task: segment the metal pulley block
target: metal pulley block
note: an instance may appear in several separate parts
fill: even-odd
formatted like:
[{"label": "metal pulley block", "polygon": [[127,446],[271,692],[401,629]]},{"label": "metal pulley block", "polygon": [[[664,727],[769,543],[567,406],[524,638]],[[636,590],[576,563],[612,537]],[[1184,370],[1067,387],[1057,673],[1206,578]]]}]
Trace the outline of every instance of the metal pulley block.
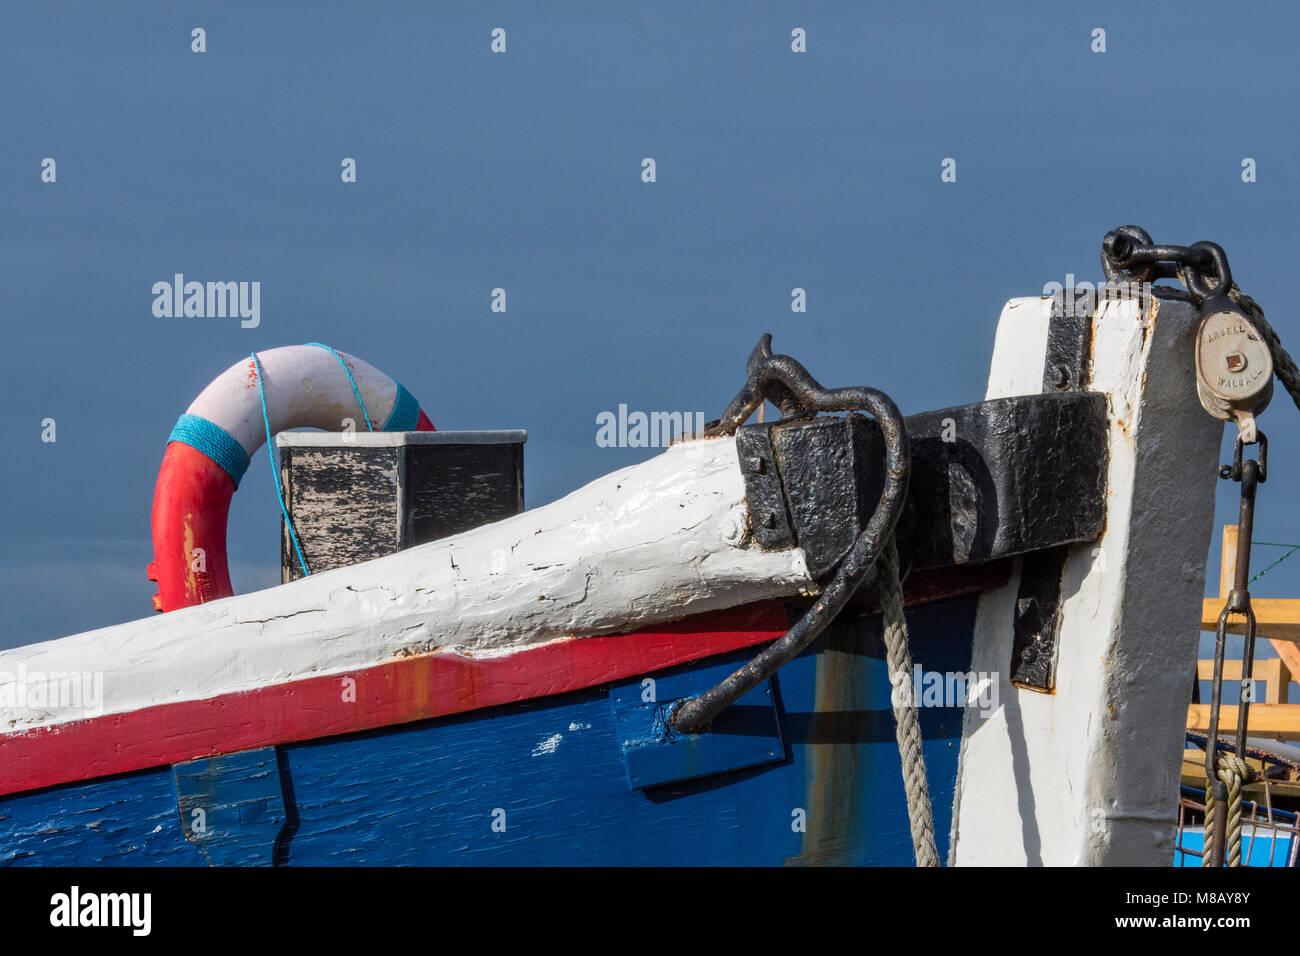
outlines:
[{"label": "metal pulley block", "polygon": [[1225,421],[1237,421],[1244,442],[1253,443],[1256,439],[1255,417],[1267,407],[1273,394],[1273,362],[1270,351],[1259,331],[1248,318],[1225,298],[1226,308],[1217,308],[1202,319],[1196,345],[1197,392],[1201,404],[1213,416]]},{"label": "metal pulley block", "polygon": [[1265,409],[1272,398],[1274,365],[1270,349],[1261,331],[1228,296],[1232,279],[1222,249],[1211,243],[1197,243],[1193,248],[1203,248],[1210,253],[1217,274],[1209,285],[1201,274],[1188,270],[1187,279],[1190,291],[1202,297],[1202,318],[1195,349],[1197,391],[1200,402],[1212,416],[1225,421],[1236,421],[1242,438],[1247,444],[1255,442],[1257,433],[1255,417]]}]

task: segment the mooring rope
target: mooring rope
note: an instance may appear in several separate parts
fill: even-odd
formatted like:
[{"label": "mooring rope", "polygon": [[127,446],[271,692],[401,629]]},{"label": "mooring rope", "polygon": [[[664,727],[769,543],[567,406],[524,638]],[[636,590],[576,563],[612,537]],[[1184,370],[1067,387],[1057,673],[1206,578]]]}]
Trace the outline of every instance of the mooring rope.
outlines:
[{"label": "mooring rope", "polygon": [[923,741],[911,677],[912,665],[900,577],[899,558],[895,540],[891,537],[880,555],[879,597],[882,609],[882,626],[887,657],[888,672],[893,679],[893,709],[908,810],[909,823],[917,867],[938,867],[940,863],[936,847],[931,804],[922,745]]},{"label": "mooring rope", "polygon": [[1300,368],[1282,345],[1278,334],[1266,320],[1263,310],[1253,298],[1240,290],[1234,282],[1228,293],[1230,300],[1244,311],[1264,336],[1273,358],[1275,375],[1285,388],[1295,404],[1300,410]]},{"label": "mooring rope", "polygon": [[[1230,867],[1242,866],[1242,796],[1244,783],[1253,778],[1252,768],[1236,754],[1219,752],[1216,761],[1216,776],[1226,785],[1228,793],[1226,846],[1227,850],[1226,865]],[[1225,810],[1213,797],[1213,787],[1206,787],[1205,833],[1202,866],[1219,865],[1210,851],[1210,841],[1217,825],[1217,815]]]}]

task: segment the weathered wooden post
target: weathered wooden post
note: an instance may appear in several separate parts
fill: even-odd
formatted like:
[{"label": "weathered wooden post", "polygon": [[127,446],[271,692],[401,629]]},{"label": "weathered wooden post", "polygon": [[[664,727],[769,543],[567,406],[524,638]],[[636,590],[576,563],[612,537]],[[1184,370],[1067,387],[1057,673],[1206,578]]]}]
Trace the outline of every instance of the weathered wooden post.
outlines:
[{"label": "weathered wooden post", "polygon": [[[518,514],[524,510],[523,447],[527,434],[522,430],[387,432],[358,433],[284,432],[277,437],[283,496],[309,571],[317,572],[356,564],[465,531]],[[303,571],[283,519],[281,535],[282,583],[303,578]]]},{"label": "weathered wooden post", "polygon": [[[984,865],[1168,865],[1172,862],[1184,727],[1199,639],[1198,613],[1205,579],[1222,423],[1208,416],[1197,399],[1193,359],[1199,316],[1196,306],[1180,300],[1143,294],[1139,299],[1101,301],[1091,319],[1086,388],[1106,394],[1109,407],[1108,493],[1105,532],[1098,542],[1069,546],[1061,571],[1053,688],[1047,694],[1013,684],[1013,634],[1022,581],[1034,563],[1028,556],[1007,585],[982,595],[976,626],[971,669],[999,674],[1001,707],[989,717],[972,708],[965,715],[954,817],[951,861]],[[988,398],[1041,391],[1052,309],[1051,299],[1028,298],[1009,301],[1000,319],[988,388]]]}]

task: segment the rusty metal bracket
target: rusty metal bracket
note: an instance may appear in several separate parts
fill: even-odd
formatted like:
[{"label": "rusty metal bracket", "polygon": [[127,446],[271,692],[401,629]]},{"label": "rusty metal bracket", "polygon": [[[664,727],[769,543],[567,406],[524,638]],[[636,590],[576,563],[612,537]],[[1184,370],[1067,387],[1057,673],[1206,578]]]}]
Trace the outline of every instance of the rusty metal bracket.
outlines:
[{"label": "rusty metal bracket", "polygon": [[1023,559],[1014,615],[1010,679],[1013,684],[1031,690],[1049,692],[1055,687],[1057,644],[1061,614],[1062,576],[1069,547],[1061,546],[1039,554],[1028,555]]},{"label": "rusty metal bracket", "polygon": [[[907,498],[897,531],[903,565],[921,571],[980,563],[1095,539],[1102,530],[1106,484],[1107,442],[1105,397],[1096,393],[1061,392],[993,400],[908,416],[904,424],[912,446],[912,469]],[[746,425],[737,430],[738,450],[755,539],[762,548],[777,549],[797,545],[804,550],[810,573],[819,578],[833,570],[865,525],[881,492],[883,441],[877,424],[862,416],[852,415]],[[774,515],[776,528],[765,527],[764,515]],[[770,451],[760,472],[755,462]]]},{"label": "rusty metal bracket", "polygon": [[[830,573],[853,545],[870,518],[884,484],[879,469],[885,453],[879,426],[860,415],[747,425],[737,431],[738,452],[746,484],[746,497],[755,541],[766,550],[783,549],[797,544],[804,550],[810,575],[818,580]],[[756,472],[751,464],[756,458],[753,448],[766,448],[771,457],[763,472]]]},{"label": "rusty metal bracket", "polygon": [[754,540],[764,550],[777,550],[791,547],[794,543],[794,537],[777,467],[776,459],[770,440],[770,430],[761,425],[741,427],[736,434],[737,452],[746,487],[746,497]]}]

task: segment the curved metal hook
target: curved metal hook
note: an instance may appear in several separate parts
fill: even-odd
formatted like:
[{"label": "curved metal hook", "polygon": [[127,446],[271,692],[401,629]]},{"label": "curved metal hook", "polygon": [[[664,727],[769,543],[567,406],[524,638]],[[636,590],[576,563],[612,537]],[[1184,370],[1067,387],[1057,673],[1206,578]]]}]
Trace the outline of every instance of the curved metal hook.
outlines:
[{"label": "curved metal hook", "polygon": [[669,719],[670,726],[682,733],[700,733],[718,713],[770,676],[811,643],[839,613],[873,571],[887,542],[892,538],[905,502],[910,471],[910,447],[901,413],[890,398],[878,390],[864,387],[825,389],[794,358],[770,352],[771,334],[764,334],[747,363],[749,380],[711,430],[714,435],[732,435],[764,400],[777,397],[784,413],[788,406],[797,418],[827,411],[867,411],[877,420],[885,440],[885,479],[880,498],[870,520],[813,606],[780,638],[708,692],[677,705]]}]

